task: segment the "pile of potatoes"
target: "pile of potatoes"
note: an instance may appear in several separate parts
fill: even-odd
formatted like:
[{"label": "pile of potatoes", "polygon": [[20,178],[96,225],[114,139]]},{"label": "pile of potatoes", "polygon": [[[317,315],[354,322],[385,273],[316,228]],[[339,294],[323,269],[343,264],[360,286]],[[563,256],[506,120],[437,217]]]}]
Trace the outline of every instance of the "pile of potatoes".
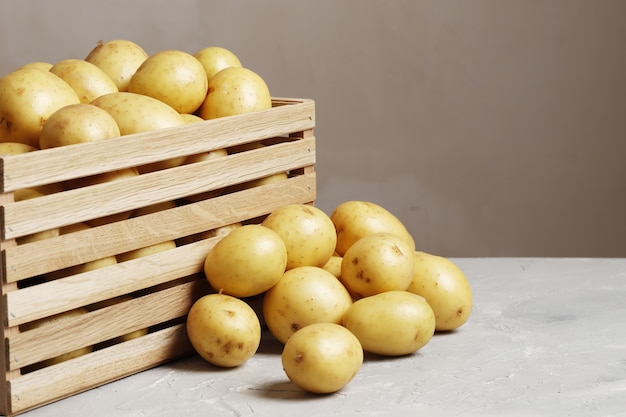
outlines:
[{"label": "pile of potatoes", "polygon": [[[228,49],[215,46],[204,47],[193,54],[180,50],[163,50],[150,55],[139,45],[133,41],[121,39],[98,43],[83,59],[69,58],[55,63],[33,62],[11,71],[0,78],[0,145],[0,154],[19,153],[34,150],[102,140],[130,134],[177,126],[187,123],[272,108],[271,97],[268,86],[258,74],[242,65],[238,57]],[[184,163],[182,159],[169,161],[173,165]]]},{"label": "pile of potatoes", "polygon": [[234,367],[243,364],[257,352],[264,326],[284,346],[281,357],[284,371],[291,381],[304,390],[315,393],[331,393],[340,390],[359,372],[364,359],[364,352],[387,357],[410,355],[425,346],[437,331],[451,331],[461,326],[468,320],[472,307],[472,292],[466,275],[448,258],[416,250],[414,239],[400,220],[380,205],[371,202],[352,200],[338,205],[330,215],[310,204],[290,204],[273,211],[259,224],[248,224],[230,228],[207,255],[204,264],[204,274],[214,291],[197,300],[190,310],[187,319],[188,336],[197,353],[208,362],[221,367]]}]

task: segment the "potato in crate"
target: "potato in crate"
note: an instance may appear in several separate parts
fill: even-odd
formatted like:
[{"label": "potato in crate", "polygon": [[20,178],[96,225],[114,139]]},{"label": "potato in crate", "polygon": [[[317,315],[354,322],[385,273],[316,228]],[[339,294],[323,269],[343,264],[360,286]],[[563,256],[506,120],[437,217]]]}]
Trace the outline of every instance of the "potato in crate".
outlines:
[{"label": "potato in crate", "polygon": [[[289,203],[313,203],[316,195],[315,168],[315,108],[312,99],[274,99],[271,109],[104,140],[2,157],[1,232],[2,315],[3,321],[2,367],[3,379],[0,413],[13,415],[138,372],[193,352],[186,334],[184,319],[194,300],[211,291],[201,270],[207,253],[232,225],[260,222],[269,212]],[[146,170],[141,167],[184,156],[184,164],[160,170]]]}]

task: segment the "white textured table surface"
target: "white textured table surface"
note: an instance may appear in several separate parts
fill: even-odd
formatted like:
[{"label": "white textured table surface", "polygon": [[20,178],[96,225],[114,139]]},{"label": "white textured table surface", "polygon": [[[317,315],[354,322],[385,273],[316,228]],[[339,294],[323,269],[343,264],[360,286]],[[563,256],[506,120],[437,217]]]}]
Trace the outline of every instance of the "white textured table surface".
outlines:
[{"label": "white textured table surface", "polygon": [[317,396],[304,393],[290,383],[281,368],[279,343],[265,338],[258,353],[242,367],[229,370],[217,369],[195,357],[175,362],[124,379],[23,414],[28,417],[57,416],[71,417],[188,416],[409,416],[626,416],[626,259],[496,259],[453,259],[469,277],[474,293],[474,307],[468,323],[455,332],[435,335],[429,344],[412,356],[392,359],[367,358],[360,372],[341,392],[326,396]]}]

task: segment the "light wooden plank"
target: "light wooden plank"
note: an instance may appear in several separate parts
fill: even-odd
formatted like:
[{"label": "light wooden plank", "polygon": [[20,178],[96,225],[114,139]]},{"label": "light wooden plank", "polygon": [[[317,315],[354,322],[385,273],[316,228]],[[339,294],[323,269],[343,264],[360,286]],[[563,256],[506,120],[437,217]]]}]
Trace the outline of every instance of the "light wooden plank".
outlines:
[{"label": "light wooden plank", "polygon": [[263,111],[227,117],[165,129],[123,136],[107,140],[2,157],[2,181],[0,191],[9,191],[67,180],[128,167],[138,166],[179,156],[195,154],[261,139],[288,134],[296,131],[313,128],[315,124],[315,109],[313,100],[304,99]]},{"label": "light wooden plank", "polygon": [[69,361],[33,372],[14,379],[8,383],[10,395],[10,406],[12,413],[19,413],[107,383],[192,353],[193,349],[187,339],[185,324],[180,324],[148,335],[79,357]]},{"label": "light wooden plank", "polygon": [[119,296],[201,272],[206,255],[219,239],[212,238],[143,257],[29,287],[6,294],[7,315],[8,325],[15,326],[45,317]]},{"label": "light wooden plank", "polygon": [[316,188],[315,173],[290,178],[284,181],[252,188],[164,211],[126,220],[20,246],[12,246],[5,249],[3,266],[6,282],[12,282],[60,269],[143,247],[168,240],[173,240],[244,220],[261,216],[287,203],[306,203],[316,200]]},{"label": "light wooden plank", "polygon": [[181,283],[172,287],[90,312],[84,315],[70,318],[66,321],[23,332],[8,338],[10,369],[17,369],[87,346],[91,346],[137,330],[145,329],[186,315],[196,299],[210,291],[210,287],[204,276],[198,275],[191,281]]},{"label": "light wooden plank", "polygon": [[310,138],[297,141],[283,143],[194,164],[185,165],[170,169],[54,194],[7,204],[4,208],[4,239],[10,239],[75,223],[135,209],[147,205],[179,198],[271,175],[277,173],[315,164],[315,138]]}]

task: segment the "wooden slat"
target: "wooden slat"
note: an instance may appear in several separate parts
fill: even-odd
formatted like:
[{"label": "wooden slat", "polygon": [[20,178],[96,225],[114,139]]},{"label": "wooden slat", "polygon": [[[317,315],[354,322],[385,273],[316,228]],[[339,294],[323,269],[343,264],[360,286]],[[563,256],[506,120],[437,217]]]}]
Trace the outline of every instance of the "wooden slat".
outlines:
[{"label": "wooden slat", "polygon": [[4,238],[9,239],[130,210],[164,201],[169,201],[198,193],[231,185],[314,164],[315,160],[315,140],[312,138],[279,144],[197,163],[123,179],[7,204],[4,208]]},{"label": "wooden slat", "polygon": [[19,413],[127,376],[189,354],[194,352],[186,335],[186,329],[184,323],[151,334],[76,358],[66,362],[23,375],[8,382],[8,389],[12,413]]},{"label": "wooden slat", "polygon": [[29,287],[8,293],[6,297],[8,325],[12,327],[45,317],[119,296],[201,272],[206,255],[219,239],[212,238],[143,257]]},{"label": "wooden slat", "polygon": [[[165,129],[139,133],[105,140],[2,157],[2,181],[0,191],[10,191],[77,178],[118,169],[142,165],[179,156],[189,155],[232,146],[241,143],[288,134],[292,132],[313,128],[315,124],[315,109],[313,100],[293,101],[291,105],[282,105],[263,111],[227,117]],[[112,158],[111,155],[119,155],[123,150],[123,157]]]},{"label": "wooden slat", "polygon": [[20,246],[12,246],[5,249],[4,275],[7,282],[14,282],[30,277],[158,243],[191,235],[266,214],[286,203],[305,203],[314,201],[316,197],[315,173],[290,178],[284,181],[252,188],[164,211],[129,219],[123,222],[109,224]]},{"label": "wooden slat", "polygon": [[210,287],[204,276],[198,275],[194,280],[137,298],[126,301],[57,323],[20,333],[8,338],[10,369],[17,369],[87,346],[91,346],[137,330],[145,329],[186,315],[194,301],[204,294],[210,292]]}]

